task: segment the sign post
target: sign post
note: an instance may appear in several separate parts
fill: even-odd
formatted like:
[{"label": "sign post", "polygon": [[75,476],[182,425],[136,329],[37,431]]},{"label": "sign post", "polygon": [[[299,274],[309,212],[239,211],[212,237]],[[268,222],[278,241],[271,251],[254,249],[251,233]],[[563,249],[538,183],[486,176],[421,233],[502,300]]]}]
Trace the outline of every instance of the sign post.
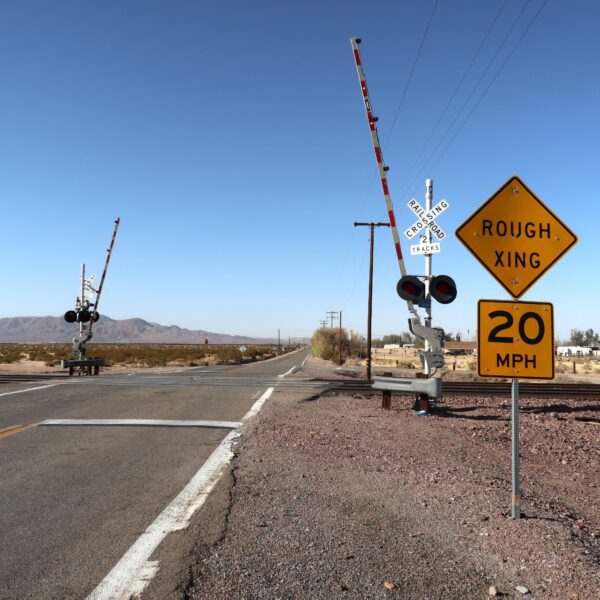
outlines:
[{"label": "sign post", "polygon": [[520,473],[520,450],[519,427],[519,379],[512,379],[511,395],[512,403],[511,409],[512,423],[512,507],[511,514],[513,519],[520,519],[521,513]]},{"label": "sign post", "polygon": [[[518,299],[577,242],[577,236],[517,177],[512,177],[456,230],[457,237],[513,298]],[[550,303],[488,300],[479,300],[478,305],[478,372],[481,377],[512,377],[511,395],[512,399],[511,417],[512,425],[512,519],[521,519],[519,413],[519,379],[554,379],[554,350],[553,307]]]}]

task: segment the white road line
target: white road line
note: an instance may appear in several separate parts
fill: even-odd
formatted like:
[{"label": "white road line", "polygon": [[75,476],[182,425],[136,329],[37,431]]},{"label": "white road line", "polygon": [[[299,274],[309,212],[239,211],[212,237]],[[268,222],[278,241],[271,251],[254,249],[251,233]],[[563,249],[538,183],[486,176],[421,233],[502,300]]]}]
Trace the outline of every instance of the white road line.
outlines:
[{"label": "white road line", "polygon": [[226,466],[233,456],[232,447],[238,432],[230,432],[185,487],[136,541],[99,585],[92,592],[86,600],[117,600],[130,598],[134,590],[139,594],[143,589],[143,580],[147,584],[150,580],[146,563],[163,539],[171,532],[186,528],[194,511],[202,505],[220,478]]},{"label": "white road line", "polygon": [[21,393],[37,390],[45,389],[57,386],[58,384],[47,384],[49,385],[40,386],[32,388],[22,389],[24,390],[18,390],[10,392],[1,393],[0,396],[4,396]]},{"label": "white road line", "polygon": [[278,375],[277,377],[281,379],[282,378],[286,377],[288,375],[293,373],[298,368],[295,366],[291,367],[286,373]]},{"label": "white road line", "polygon": [[259,412],[263,405],[266,401],[271,395],[275,388],[271,387],[265,391],[262,395],[255,403],[242,419],[242,423],[248,420],[254,416]]},{"label": "white road line", "polygon": [[[239,435],[235,430],[228,434],[186,486],[178,495],[162,512],[130,548],[110,572],[90,594],[86,600],[128,600],[141,594],[158,570],[158,561],[148,561],[161,542],[170,532],[187,528],[189,521],[194,513],[205,501],[223,473],[233,456],[233,448]],[[270,387],[260,397],[242,419],[243,423],[258,413],[267,399],[271,396],[274,388]]]},{"label": "white road line", "polygon": [[304,367],[307,360],[309,356],[310,355],[307,355],[301,364],[302,369]]},{"label": "white road line", "polygon": [[208,421],[198,420],[194,421],[178,420],[129,419],[51,419],[43,421],[38,425],[42,426],[152,426],[175,427],[199,427],[214,428],[237,429],[241,424],[240,422],[220,421]]}]

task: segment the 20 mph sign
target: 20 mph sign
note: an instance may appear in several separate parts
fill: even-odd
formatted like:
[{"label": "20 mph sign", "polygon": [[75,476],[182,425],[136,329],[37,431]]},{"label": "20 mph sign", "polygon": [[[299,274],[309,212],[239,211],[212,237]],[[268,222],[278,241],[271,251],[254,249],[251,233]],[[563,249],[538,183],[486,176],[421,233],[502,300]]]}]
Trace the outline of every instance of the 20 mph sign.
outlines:
[{"label": "20 mph sign", "polygon": [[489,377],[509,377],[513,379],[554,379],[553,308],[551,303],[537,302],[486,300],[478,300],[478,371],[480,376]]}]

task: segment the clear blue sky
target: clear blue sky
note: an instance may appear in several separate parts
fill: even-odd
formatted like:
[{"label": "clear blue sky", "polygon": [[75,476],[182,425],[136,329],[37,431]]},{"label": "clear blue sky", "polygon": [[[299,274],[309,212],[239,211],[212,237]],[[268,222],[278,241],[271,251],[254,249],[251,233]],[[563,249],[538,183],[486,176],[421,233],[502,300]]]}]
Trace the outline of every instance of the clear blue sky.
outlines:
[{"label": "clear blue sky", "polygon": [[[91,3],[3,2],[0,7],[0,193],[3,209],[0,316],[59,315],[71,307],[77,293],[80,262],[100,276],[115,216],[122,219],[100,310],[116,319],[138,316],[151,321],[232,334],[310,336],[327,311],[343,309],[345,326],[366,333],[368,230],[352,228],[355,220],[385,220],[386,215],[349,41],[350,36],[362,37],[362,57],[390,173],[390,188],[400,228],[415,220],[405,204],[414,196],[423,203],[425,177],[434,178],[434,199],[447,198],[451,207],[438,221],[449,235],[433,263],[434,273],[449,273],[458,283],[459,297],[451,306],[434,305],[434,324],[474,336],[478,298],[507,299],[506,293],[455,238],[453,231],[509,177],[517,174],[578,235],[580,242],[522,298],[554,302],[557,336],[566,336],[571,328],[600,328],[597,273],[600,145],[600,37],[600,4],[591,0],[568,3],[549,0],[498,76],[498,70],[544,2],[540,0],[439,1],[408,87],[407,82],[436,1],[367,3],[355,1],[249,2],[136,1]],[[399,273],[389,230],[376,234],[374,335],[407,330],[407,309],[394,292]],[[484,37],[485,43],[416,165],[415,160]],[[453,120],[499,48],[498,55],[453,126]],[[422,274],[424,259],[407,257],[409,271]],[[467,121],[463,121],[495,76],[494,82]],[[505,3],[490,35],[485,34]]]}]

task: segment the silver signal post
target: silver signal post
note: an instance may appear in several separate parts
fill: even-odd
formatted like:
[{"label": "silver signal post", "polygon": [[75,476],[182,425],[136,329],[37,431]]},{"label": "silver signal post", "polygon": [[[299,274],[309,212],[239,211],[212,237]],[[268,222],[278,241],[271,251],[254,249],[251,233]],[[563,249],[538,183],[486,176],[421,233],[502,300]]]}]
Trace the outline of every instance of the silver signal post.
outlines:
[{"label": "silver signal post", "polygon": [[[432,307],[430,286],[432,274],[432,254],[430,253],[425,255],[425,326],[430,328],[432,321]],[[432,207],[433,189],[433,179],[426,179],[426,211],[430,212]],[[430,246],[432,239],[432,232],[428,227],[424,235],[426,244]],[[424,361],[424,374],[429,376],[431,371],[428,361]],[[431,344],[426,338],[424,342],[425,351],[428,352],[431,350]]]}]

